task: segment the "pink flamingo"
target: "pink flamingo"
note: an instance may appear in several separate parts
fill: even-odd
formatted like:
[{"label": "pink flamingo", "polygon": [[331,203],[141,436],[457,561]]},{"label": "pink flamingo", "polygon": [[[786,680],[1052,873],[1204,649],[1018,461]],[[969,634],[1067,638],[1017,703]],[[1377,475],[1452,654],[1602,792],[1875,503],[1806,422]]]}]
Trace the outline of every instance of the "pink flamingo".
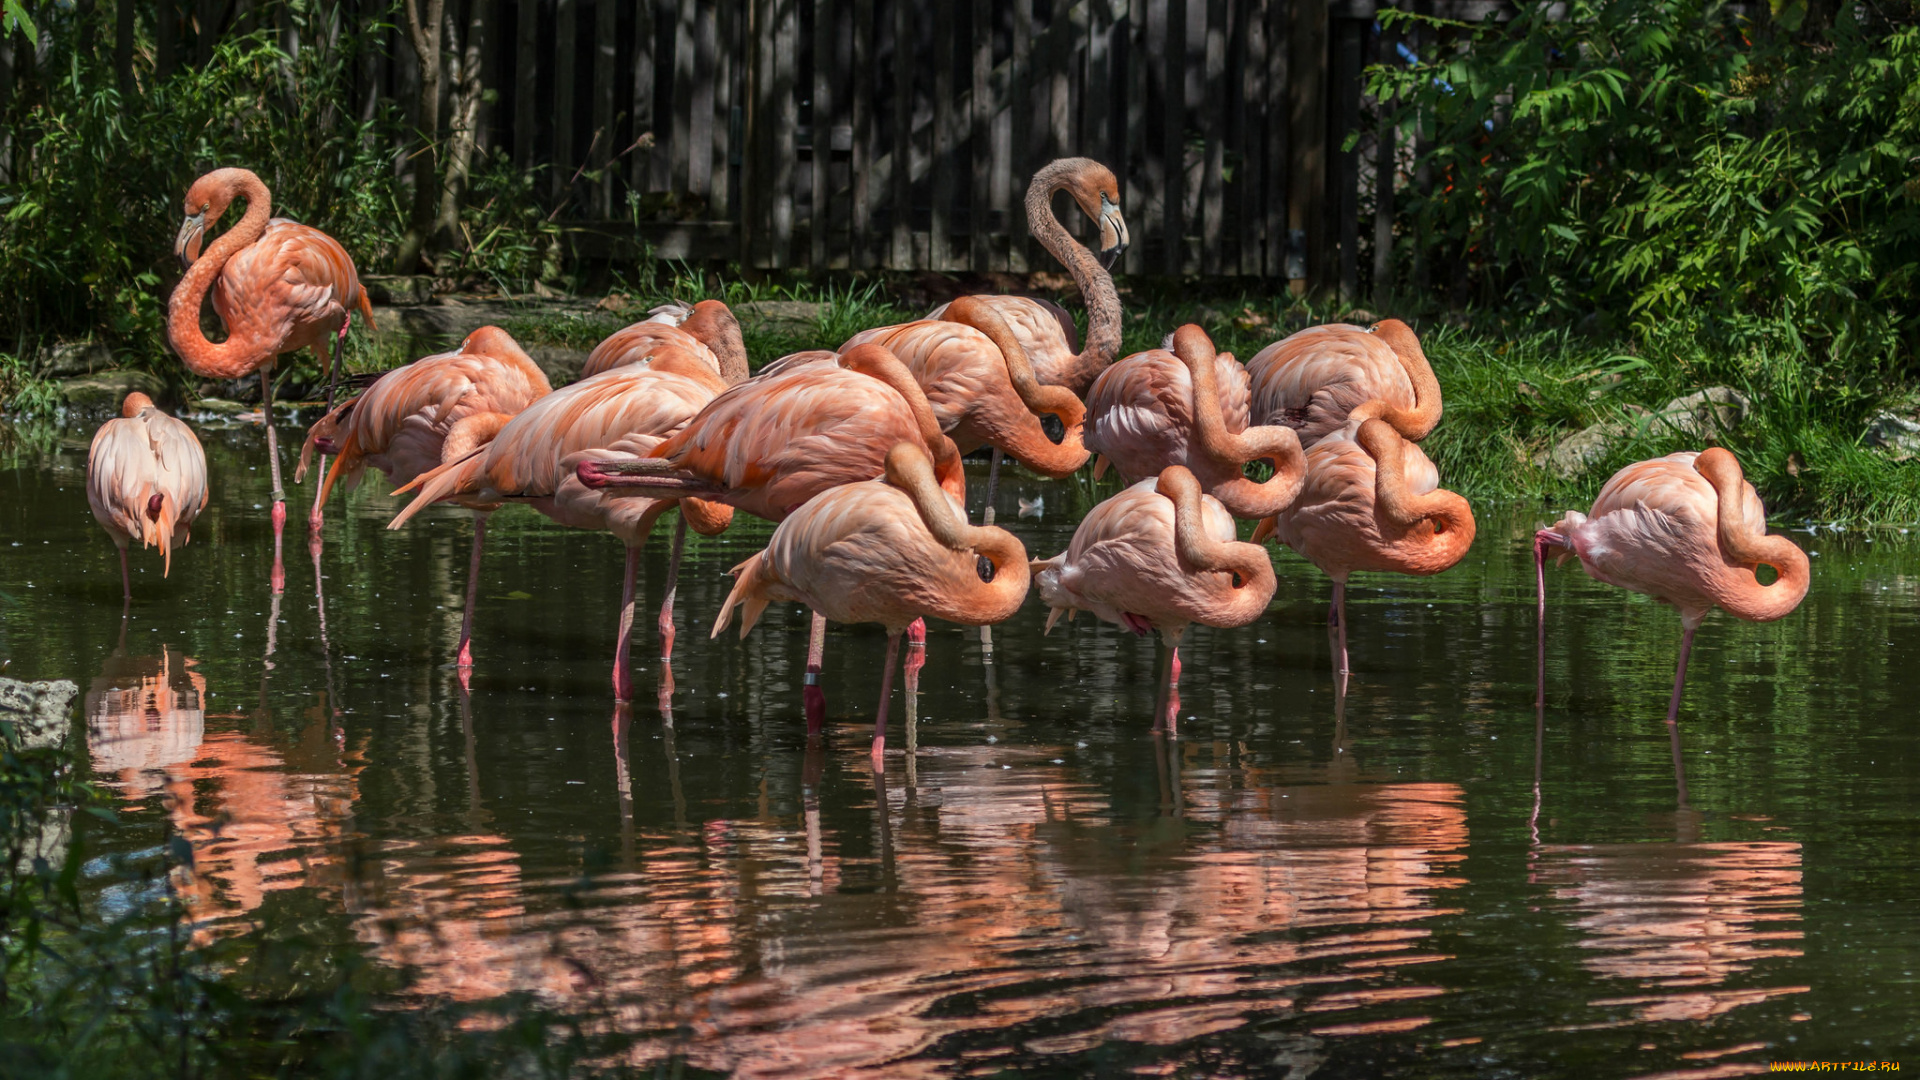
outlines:
[{"label": "pink flamingo", "polygon": [[[384,373],[358,397],[329,411],[311,427],[294,479],[301,483],[312,451],[337,455],[314,500],[316,518],[336,483],[343,480],[351,491],[369,465],[381,470],[392,483],[404,485],[450,461],[459,460],[494,438],[513,416],[552,391],[543,372],[506,331],[490,326],[473,331],[456,351],[430,356]],[[480,565],[488,517],[500,504],[496,501],[464,499],[460,503],[474,513],[474,530],[457,667],[464,679],[472,667],[471,636]]]},{"label": "pink flamingo", "polygon": [[1217,498],[1202,493],[1198,479],[1186,468],[1172,464],[1155,479],[1145,479],[1096,506],[1079,525],[1066,553],[1031,565],[1041,597],[1050,608],[1047,632],[1064,613],[1069,619],[1081,609],[1142,636],[1157,629],[1167,650],[1161,680],[1164,708],[1156,713],[1154,731],[1172,731],[1179,672],[1178,643],[1191,623],[1226,628],[1248,625],[1266,611],[1277,585],[1269,554],[1259,545],[1237,541],[1233,517]]},{"label": "pink flamingo", "polygon": [[1354,423],[1333,436],[1318,440],[1307,452],[1307,479],[1297,503],[1277,515],[1263,520],[1252,537],[1256,543],[1273,534],[1335,581],[1328,630],[1335,640],[1337,682],[1343,684],[1348,668],[1344,595],[1347,580],[1354,571],[1382,571],[1424,576],[1444,572],[1463,558],[1474,540],[1476,525],[1469,503],[1459,495],[1438,488],[1438,472],[1418,446],[1407,441],[1384,419],[1372,418]]},{"label": "pink flamingo", "polygon": [[888,629],[888,646],[871,748],[873,768],[883,770],[887,711],[901,640],[910,625],[928,615],[964,625],[988,625],[1008,619],[1022,604],[1030,585],[1026,551],[1018,539],[1003,529],[967,525],[963,500],[937,482],[933,464],[918,442],[901,442],[885,454],[885,479],[844,485],[816,496],[787,517],[774,533],[766,549],[734,567],[735,584],[713,626],[715,638],[728,626],[734,607],[742,607],[742,638],[751,630],[768,604],[776,600],[805,603],[821,618],[841,622],[879,622]]},{"label": "pink flamingo", "polygon": [[[1289,428],[1274,426],[1248,427],[1248,375],[1230,354],[1216,354],[1212,341],[1198,325],[1179,327],[1165,348],[1133,354],[1101,372],[1088,396],[1087,448],[1099,454],[1094,467],[1096,479],[1111,462],[1129,482],[1159,476],[1168,466],[1182,465],[1237,518],[1264,518],[1285,509],[1298,496],[1304,479],[1305,459],[1297,435]],[[1258,484],[1242,475],[1246,463],[1263,457],[1275,466],[1274,476]]]},{"label": "pink flamingo", "polygon": [[[1666,722],[1676,724],[1694,632],[1716,605],[1742,620],[1765,622],[1780,619],[1800,605],[1810,585],[1810,563],[1805,553],[1788,538],[1766,534],[1764,508],[1733,454],[1721,447],[1698,453],[1685,452],[1629,465],[1614,475],[1602,489],[1589,516],[1570,511],[1551,528],[1537,531],[1535,545],[1539,618],[1544,628],[1545,606],[1544,561],[1550,551],[1562,559],[1572,553],[1592,579],[1651,596],[1679,610],[1684,633]],[[1760,585],[1754,570],[1761,565],[1773,567],[1778,576],[1772,585]]]},{"label": "pink flamingo", "polygon": [[1259,351],[1246,366],[1251,379],[1252,415],[1257,422],[1295,427],[1304,448],[1337,433],[1355,421],[1375,417],[1385,420],[1404,438],[1416,442],[1428,436],[1443,413],[1440,388],[1416,335],[1406,323],[1390,318],[1366,328],[1345,324],[1331,324],[1307,328]]},{"label": "pink flamingo", "polygon": [[610,532],[626,546],[622,608],[612,681],[618,701],[631,702],[630,646],[638,556],[659,517],[678,503],[683,513],[669,566],[667,593],[659,618],[662,661],[671,659],[675,585],[688,523],[706,536],[722,531],[731,520],[731,508],[669,498],[625,497],[584,487],[576,472],[582,462],[630,461],[648,452],[696,415],[728,386],[703,357],[688,348],[661,345],[643,361],[621,365],[575,383],[538,400],[508,422],[487,446],[423,475],[401,490],[419,492],[388,526],[396,529],[436,501],[523,502],[565,526]]},{"label": "pink flamingo", "polygon": [[127,548],[132,540],[161,548],[164,576],[169,573],[172,549],[188,543],[191,523],[208,503],[207,464],[202,446],[188,425],[159,411],[147,395],[135,391],[124,399],[121,417],[103,423],[91,443],[87,469],[87,497],[93,515],[117,545],[123,577],[123,606],[131,603]]},{"label": "pink flamingo", "polygon": [[748,361],[739,324],[725,303],[717,300],[703,300],[690,306],[674,303],[652,309],[651,317],[618,330],[596,346],[585,362],[581,378],[587,378],[626,364],[643,361],[663,347],[675,347],[699,354],[729,385],[745,380],[749,376]]},{"label": "pink flamingo", "polygon": [[[185,220],[176,239],[176,254],[191,264],[169,299],[168,340],[190,370],[207,379],[234,379],[258,372],[262,385],[263,415],[271,468],[275,552],[271,586],[276,593],[284,588],[281,541],[286,513],[272,413],[271,369],[278,355],[312,346],[329,378],[329,409],[338,380],[337,343],[344,341],[352,309],[358,308],[373,330],[371,306],[350,257],[339,243],[316,229],[271,216],[271,194],[257,175],[242,168],[222,168],[202,176],[190,187],[185,200]],[[247,209],[240,221],[200,253],[205,230],[219,220],[235,197],[246,199]],[[206,338],[200,326],[201,306],[210,290],[214,307],[229,332],[226,340],[215,345]],[[309,523],[316,532],[320,524],[317,508]]]}]

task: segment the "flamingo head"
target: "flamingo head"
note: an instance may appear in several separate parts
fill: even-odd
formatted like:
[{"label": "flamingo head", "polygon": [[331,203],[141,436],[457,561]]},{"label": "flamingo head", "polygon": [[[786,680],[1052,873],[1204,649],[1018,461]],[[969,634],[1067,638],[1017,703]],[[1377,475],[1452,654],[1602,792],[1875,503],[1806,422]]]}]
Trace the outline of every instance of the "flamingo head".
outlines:
[{"label": "flamingo head", "polygon": [[123,402],[122,414],[123,418],[135,418],[145,410],[155,408],[154,403],[148,395],[135,391],[127,395]]},{"label": "flamingo head", "polygon": [[237,168],[220,168],[205,174],[191,185],[184,200],[185,219],[176,239],[176,253],[185,265],[198,259],[206,228],[217,223],[245,182],[251,180],[258,186],[259,178],[248,170]]},{"label": "flamingo head", "polygon": [[1100,232],[1100,245],[1095,255],[1103,267],[1108,270],[1129,245],[1129,234],[1120,206],[1120,192],[1116,177],[1107,167],[1090,159],[1083,159],[1085,163],[1074,172],[1066,185],[1067,189],[1086,215],[1096,223]]},{"label": "flamingo head", "polygon": [[1556,565],[1560,565],[1570,556],[1576,554],[1576,533],[1587,520],[1585,515],[1578,512],[1569,512],[1550,528],[1540,528],[1535,535],[1536,554],[1542,559],[1550,556],[1554,558]]}]

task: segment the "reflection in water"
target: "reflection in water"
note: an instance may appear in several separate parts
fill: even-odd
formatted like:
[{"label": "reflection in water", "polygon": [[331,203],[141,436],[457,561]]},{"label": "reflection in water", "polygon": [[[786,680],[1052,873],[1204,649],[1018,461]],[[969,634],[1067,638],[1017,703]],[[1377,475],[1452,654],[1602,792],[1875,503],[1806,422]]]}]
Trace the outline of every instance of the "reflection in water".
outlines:
[{"label": "reflection in water", "polygon": [[192,760],[204,736],[206,680],[192,668],[195,663],[163,647],[160,657],[132,657],[117,649],[107,660],[100,675],[93,680],[85,697],[89,747],[96,772],[114,775],[126,799],[136,801],[157,792],[166,779],[166,769]]}]

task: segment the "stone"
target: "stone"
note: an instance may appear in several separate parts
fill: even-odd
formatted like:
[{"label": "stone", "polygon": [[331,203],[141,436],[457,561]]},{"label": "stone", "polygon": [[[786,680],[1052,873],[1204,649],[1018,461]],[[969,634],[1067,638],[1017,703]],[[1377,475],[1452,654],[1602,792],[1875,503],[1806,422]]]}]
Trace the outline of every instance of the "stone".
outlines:
[{"label": "stone", "polygon": [[249,405],[229,399],[217,397],[202,397],[192,405],[190,412],[219,416],[237,416],[257,409],[257,405]]},{"label": "stone", "polygon": [[1655,438],[1684,439],[1704,446],[1742,425],[1751,411],[1750,399],[1730,387],[1711,387],[1669,401],[1659,409],[1645,412],[1629,420],[1604,420],[1574,433],[1534,457],[1535,465],[1549,470],[1562,479],[1572,479],[1609,455],[1618,442],[1635,434],[1638,429]]},{"label": "stone", "polygon": [[1884,451],[1894,461],[1905,461],[1920,455],[1920,423],[1911,418],[1888,412],[1882,412],[1872,417],[1862,437],[1862,445]]},{"label": "stone", "polygon": [[80,418],[106,418],[117,415],[126,396],[135,391],[144,393],[158,401],[164,397],[167,385],[158,376],[148,372],[122,369],[62,380],[58,385],[70,411]]},{"label": "stone", "polygon": [[550,385],[557,388],[578,381],[589,353],[585,351],[558,346],[535,345],[526,347],[527,353],[546,376]]},{"label": "stone", "polygon": [[1719,435],[1733,431],[1747,420],[1752,404],[1745,395],[1729,387],[1719,386],[1707,388],[1671,401],[1653,414],[1653,424],[1674,434],[1709,442]]},{"label": "stone", "polygon": [[59,343],[51,347],[42,366],[42,377],[54,379],[85,375],[115,367],[115,359],[111,351],[104,343],[92,341]]},{"label": "stone", "polygon": [[64,742],[67,733],[70,709],[79,691],[75,683],[65,680],[28,683],[0,676],[0,722],[10,725],[27,747],[45,747]]},{"label": "stone", "polygon": [[427,275],[363,275],[360,280],[371,302],[376,305],[397,306],[414,306],[432,303],[434,279]]},{"label": "stone", "polygon": [[813,333],[826,309],[824,303],[797,301],[752,301],[734,307],[733,311],[744,329],[766,333],[778,333],[797,336]]}]

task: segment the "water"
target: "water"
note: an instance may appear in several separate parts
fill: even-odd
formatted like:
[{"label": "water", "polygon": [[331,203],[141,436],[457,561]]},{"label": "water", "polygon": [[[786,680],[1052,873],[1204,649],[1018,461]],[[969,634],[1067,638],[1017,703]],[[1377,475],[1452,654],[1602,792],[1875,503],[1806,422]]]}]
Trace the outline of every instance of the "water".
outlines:
[{"label": "water", "polygon": [[[897,696],[887,773],[875,777],[865,758],[885,638],[877,627],[835,627],[826,650],[827,738],[809,744],[800,715],[805,613],[773,609],[746,643],[705,637],[736,564],[770,531],[755,522],[689,547],[670,709],[613,710],[608,680],[622,564],[616,542],[510,509],[491,521],[470,697],[453,678],[470,529],[461,511],[430,512],[398,534],[382,529],[396,505],[374,481],[332,508],[323,558],[324,626],[303,533],[307,488],[292,496],[286,596],[269,598],[266,468],[258,428],[207,429],[215,498],[165,581],[156,556],[136,557],[132,616],[122,625],[117,562],[83,499],[86,431],[26,432],[0,447],[0,653],[15,678],[73,678],[86,689],[93,771],[125,800],[119,826],[82,821],[91,852],[151,850],[167,818],[194,843],[198,871],[185,883],[201,940],[297,935],[318,953],[364,957],[396,1002],[483,1002],[516,992],[632,1040],[630,1062],[752,1075],[1542,1076],[1744,1075],[1771,1060],[1897,1060],[1920,1044],[1920,786],[1913,704],[1920,683],[1914,540],[1898,532],[1791,534],[1816,553],[1814,587],[1802,609],[1771,627],[1712,617],[1699,636],[1682,723],[1682,778],[1662,721],[1680,627],[1669,609],[1551,569],[1547,708],[1535,716],[1531,531],[1543,509],[1485,507],[1473,555],[1440,579],[1359,578],[1350,593],[1354,686],[1339,700],[1328,669],[1325,579],[1288,555],[1271,613],[1246,630],[1188,634],[1177,741],[1152,737],[1154,645],[1084,618],[1043,638],[1038,601],[994,631],[991,666],[976,632],[934,625],[919,700],[918,755],[906,758]],[[1009,522],[1039,557],[1063,550],[1077,517],[1073,484],[1011,479],[999,506],[1044,495],[1044,517]],[[643,561],[645,603],[659,603],[666,535]],[[658,684],[647,633],[639,681]]]}]

